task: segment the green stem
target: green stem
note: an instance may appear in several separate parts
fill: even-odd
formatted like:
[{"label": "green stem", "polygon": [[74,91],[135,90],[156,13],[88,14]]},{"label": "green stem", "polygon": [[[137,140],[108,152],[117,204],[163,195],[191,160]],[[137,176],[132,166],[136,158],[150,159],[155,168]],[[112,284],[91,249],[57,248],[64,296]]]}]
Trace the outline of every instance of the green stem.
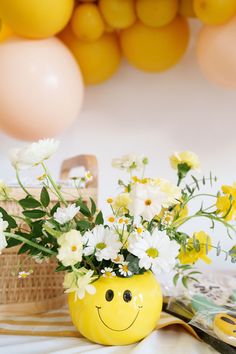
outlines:
[{"label": "green stem", "polygon": [[43,161],[41,164],[49,181],[53,187],[57,195],[61,202],[67,206],[68,206],[68,205],[67,201],[66,201],[57,185],[54,181],[47,168],[45,164],[44,163]]},{"label": "green stem", "polygon": [[21,181],[20,178],[18,169],[16,167],[16,176],[18,183],[22,189],[26,194],[30,196],[31,195],[24,186]]},{"label": "green stem", "polygon": [[57,253],[45,247],[38,244],[23,237],[19,235],[10,233],[8,232],[4,232],[4,235],[7,237],[12,238],[27,244],[33,247],[49,254],[55,256]]}]

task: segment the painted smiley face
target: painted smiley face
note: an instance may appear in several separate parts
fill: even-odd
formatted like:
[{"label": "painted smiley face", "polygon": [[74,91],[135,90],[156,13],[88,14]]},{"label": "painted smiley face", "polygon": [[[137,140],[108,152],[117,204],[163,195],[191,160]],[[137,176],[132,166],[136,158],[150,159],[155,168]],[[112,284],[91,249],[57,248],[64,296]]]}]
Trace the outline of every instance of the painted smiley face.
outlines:
[{"label": "painted smiley face", "polygon": [[223,341],[235,347],[236,347],[236,316],[232,314],[222,313],[220,313],[215,316],[213,324],[213,328],[216,335]]},{"label": "painted smiley face", "polygon": [[74,301],[74,294],[69,294],[69,304],[72,321],[82,335],[94,342],[107,345],[123,345],[135,342],[143,338],[153,330],[160,316],[162,305],[162,296],[160,287],[152,273],[148,272],[142,275],[137,275],[130,278],[119,278],[121,277],[107,278],[102,277],[92,284],[96,287],[96,295],[87,295],[81,300]]},{"label": "painted smiley face", "polygon": [[[110,326],[103,320],[101,312],[102,308],[103,307],[96,306],[98,315],[100,319],[104,326],[113,331],[120,332],[122,332],[128,330],[134,324],[138,317],[141,309],[144,307],[140,305],[138,305],[138,310],[134,318],[130,324],[126,327],[121,329],[113,328]],[[129,290],[125,290],[123,294],[123,300],[128,303],[128,302],[132,301],[132,292]],[[110,289],[106,291],[105,296],[106,300],[109,302],[111,302],[114,298],[114,291],[111,289]]]}]

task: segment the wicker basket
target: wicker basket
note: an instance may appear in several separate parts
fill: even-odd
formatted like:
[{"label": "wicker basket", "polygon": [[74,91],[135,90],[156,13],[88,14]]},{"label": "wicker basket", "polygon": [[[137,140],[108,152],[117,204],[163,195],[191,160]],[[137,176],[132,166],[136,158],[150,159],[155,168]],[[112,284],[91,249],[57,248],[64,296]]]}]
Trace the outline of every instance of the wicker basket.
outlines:
[{"label": "wicker basket", "polygon": [[[5,250],[0,257],[0,313],[28,314],[38,313],[58,308],[64,304],[66,299],[62,285],[64,276],[63,272],[55,273],[56,263],[56,259],[51,259],[48,263],[44,262],[40,264],[35,262],[24,254],[18,256],[18,247],[14,247]],[[61,179],[64,180],[68,179],[70,171],[74,168],[80,166],[84,167],[91,172],[93,176],[93,180],[87,184],[86,188],[79,191],[84,201],[89,202],[90,196],[97,202],[97,191],[98,179],[97,162],[96,157],[89,155],[80,155],[64,161],[61,168]],[[23,261],[24,269],[33,269],[33,274],[27,278],[23,279],[18,279],[14,272]],[[21,210],[18,204],[11,202],[1,202],[0,205],[11,214],[18,215]],[[67,201],[73,201],[78,192],[71,188],[64,187],[61,191]],[[20,188],[15,188],[11,191],[16,199],[20,199],[25,196]],[[28,188],[29,192],[37,198],[41,190],[37,188]],[[55,196],[50,194],[52,204],[55,204]]]}]

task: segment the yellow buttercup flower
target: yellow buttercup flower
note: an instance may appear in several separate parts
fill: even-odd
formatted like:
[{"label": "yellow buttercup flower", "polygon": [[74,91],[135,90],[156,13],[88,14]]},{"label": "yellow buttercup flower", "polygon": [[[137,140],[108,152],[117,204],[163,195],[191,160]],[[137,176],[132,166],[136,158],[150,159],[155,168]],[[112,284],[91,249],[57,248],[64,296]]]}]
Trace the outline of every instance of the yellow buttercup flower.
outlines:
[{"label": "yellow buttercup flower", "polygon": [[196,250],[194,246],[194,239],[192,238],[189,239],[187,244],[185,248],[182,246],[178,257],[181,263],[184,264],[192,264],[201,259],[206,263],[209,264],[211,263],[211,259],[207,256],[207,252],[209,252],[212,248],[211,240],[210,236],[203,231],[198,232],[194,233],[194,237],[196,241],[199,241],[199,250]]},{"label": "yellow buttercup flower", "polygon": [[186,164],[188,165],[190,169],[192,169],[196,170],[200,168],[200,164],[199,157],[194,153],[190,151],[185,151],[179,153],[177,152],[170,156],[170,163],[172,168],[174,169],[178,169],[178,165],[182,164]]},{"label": "yellow buttercup flower", "polygon": [[222,195],[218,196],[216,204],[218,214],[222,215],[220,216],[225,216],[225,219],[228,221],[232,220],[236,220],[236,183],[232,183],[234,184],[231,186],[227,185],[223,185],[221,188],[224,194],[225,195]]},{"label": "yellow buttercup flower", "polygon": [[122,215],[126,213],[128,210],[128,206],[131,201],[131,199],[129,193],[120,193],[115,199],[112,205],[112,206],[114,210],[118,215]]}]

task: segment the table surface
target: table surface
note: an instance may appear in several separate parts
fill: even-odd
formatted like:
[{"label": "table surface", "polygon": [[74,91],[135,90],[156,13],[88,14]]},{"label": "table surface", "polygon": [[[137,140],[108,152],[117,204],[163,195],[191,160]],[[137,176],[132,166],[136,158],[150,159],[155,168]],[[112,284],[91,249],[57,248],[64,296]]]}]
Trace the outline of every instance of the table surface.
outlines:
[{"label": "table surface", "polygon": [[142,341],[133,345],[108,347],[94,344],[85,339],[69,338],[60,338],[28,336],[20,336],[0,335],[0,354],[74,354],[81,353],[104,354],[176,354],[213,354],[218,353],[206,344],[194,338],[179,326],[171,326],[164,329],[152,332],[149,336]]}]

